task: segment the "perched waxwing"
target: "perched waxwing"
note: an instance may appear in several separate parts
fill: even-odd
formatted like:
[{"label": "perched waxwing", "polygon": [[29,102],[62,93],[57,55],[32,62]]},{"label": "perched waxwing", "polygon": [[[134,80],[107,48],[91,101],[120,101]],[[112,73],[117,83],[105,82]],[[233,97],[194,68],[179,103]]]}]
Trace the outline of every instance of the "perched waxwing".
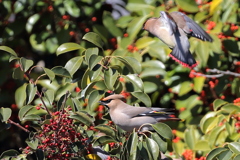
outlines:
[{"label": "perched waxwing", "polygon": [[169,116],[174,114],[174,109],[172,108],[154,108],[140,107],[136,107],[129,105],[124,102],[124,96],[119,94],[114,94],[102,99],[99,103],[108,107],[110,116],[113,122],[121,128],[126,131],[133,131],[134,127],[137,130],[142,126],[141,131],[146,130],[152,130],[151,126],[149,125],[142,125],[144,124],[153,124],[164,121],[169,121],[173,120],[174,121],[178,121],[181,119],[177,118],[176,118]]},{"label": "perched waxwing", "polygon": [[169,14],[165,11],[161,11],[160,13],[160,17],[158,18],[151,18],[146,21],[143,26],[143,30],[144,29],[148,31],[157,37],[166,44],[167,44],[170,49],[172,49],[172,51],[170,55],[174,60],[178,62],[184,66],[191,68],[194,68],[197,64],[195,60],[189,50],[190,46],[190,44],[188,40],[188,36],[193,36],[205,41],[212,41],[212,38],[199,26],[192,20],[184,14],[180,12],[173,12]]}]

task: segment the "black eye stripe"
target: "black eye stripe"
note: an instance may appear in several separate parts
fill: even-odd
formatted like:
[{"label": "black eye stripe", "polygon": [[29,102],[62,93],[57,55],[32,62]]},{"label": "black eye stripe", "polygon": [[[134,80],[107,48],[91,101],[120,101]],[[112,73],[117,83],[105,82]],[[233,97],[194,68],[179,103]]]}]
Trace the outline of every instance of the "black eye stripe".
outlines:
[{"label": "black eye stripe", "polygon": [[107,100],[101,102],[109,103],[113,100],[111,99]]}]

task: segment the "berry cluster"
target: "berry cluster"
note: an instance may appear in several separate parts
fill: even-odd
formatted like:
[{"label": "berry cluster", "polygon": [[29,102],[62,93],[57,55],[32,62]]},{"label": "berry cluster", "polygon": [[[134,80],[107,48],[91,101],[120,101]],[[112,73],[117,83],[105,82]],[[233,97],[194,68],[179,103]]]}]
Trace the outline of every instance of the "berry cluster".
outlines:
[{"label": "berry cluster", "polygon": [[[71,157],[82,156],[83,152],[87,152],[91,147],[88,143],[88,136],[87,138],[84,134],[77,132],[76,131],[76,127],[74,123],[73,124],[73,119],[69,118],[69,112],[68,110],[64,110],[62,111],[58,111],[54,112],[51,119],[50,118],[50,123],[46,124],[44,124],[38,136],[41,142],[41,144],[37,148],[42,150],[47,154],[46,157],[50,159],[67,159]],[[79,146],[77,151],[73,149],[75,145]]]}]

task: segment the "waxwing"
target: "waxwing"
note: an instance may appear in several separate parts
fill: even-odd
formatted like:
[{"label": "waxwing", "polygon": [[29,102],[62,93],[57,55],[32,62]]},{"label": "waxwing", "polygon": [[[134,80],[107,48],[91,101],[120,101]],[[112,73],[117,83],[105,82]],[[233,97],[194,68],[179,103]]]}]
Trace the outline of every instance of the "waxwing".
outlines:
[{"label": "waxwing", "polygon": [[169,121],[173,120],[174,121],[178,121],[181,119],[177,118],[176,118],[169,116],[174,114],[174,109],[172,108],[158,108],[136,107],[126,104],[123,100],[125,99],[123,95],[118,94],[114,94],[102,99],[99,103],[108,107],[110,116],[113,122],[121,128],[126,131],[133,131],[134,127],[137,131],[141,126],[141,131],[148,130],[152,130],[152,127],[149,125],[142,125],[145,124],[153,124],[164,121]]},{"label": "waxwing", "polygon": [[143,26],[143,30],[144,29],[148,31],[152,34],[157,37],[166,44],[167,44],[170,49],[172,49],[172,51],[170,55],[174,60],[178,62],[184,66],[191,68],[194,68],[197,64],[195,60],[189,50],[190,46],[190,44],[188,40],[188,36],[193,36],[205,41],[212,41],[212,38],[199,26],[192,20],[184,14],[180,12],[173,12],[169,14],[165,11],[161,11],[160,14],[161,16],[158,18],[151,18],[146,21]]}]

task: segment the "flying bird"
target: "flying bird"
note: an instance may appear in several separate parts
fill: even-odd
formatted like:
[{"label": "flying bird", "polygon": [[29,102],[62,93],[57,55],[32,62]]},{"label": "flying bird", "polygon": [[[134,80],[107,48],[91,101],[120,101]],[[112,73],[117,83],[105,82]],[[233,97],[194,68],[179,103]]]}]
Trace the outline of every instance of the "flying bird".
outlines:
[{"label": "flying bird", "polygon": [[160,17],[158,18],[151,18],[146,21],[143,26],[143,30],[144,29],[148,31],[152,34],[157,37],[167,45],[173,51],[169,54],[174,60],[178,62],[184,66],[191,68],[191,69],[198,65],[189,50],[190,46],[188,39],[189,36],[195,37],[204,41],[207,41],[212,42],[213,40],[200,26],[186,15],[184,13],[178,12],[172,12],[169,14],[170,13],[163,11],[160,12]]},{"label": "flying bird", "polygon": [[[124,96],[119,94],[113,94],[101,100],[99,103],[108,107],[110,116],[113,122],[121,128],[126,131],[133,131],[134,127],[137,131],[139,129],[142,131],[149,130],[153,130],[151,126],[149,124],[153,124],[164,121],[180,121],[181,119],[169,116],[174,114],[174,109],[172,108],[161,108],[135,107],[127,104],[122,100],[125,100]],[[144,124],[148,124],[149,125],[142,125]]]}]

